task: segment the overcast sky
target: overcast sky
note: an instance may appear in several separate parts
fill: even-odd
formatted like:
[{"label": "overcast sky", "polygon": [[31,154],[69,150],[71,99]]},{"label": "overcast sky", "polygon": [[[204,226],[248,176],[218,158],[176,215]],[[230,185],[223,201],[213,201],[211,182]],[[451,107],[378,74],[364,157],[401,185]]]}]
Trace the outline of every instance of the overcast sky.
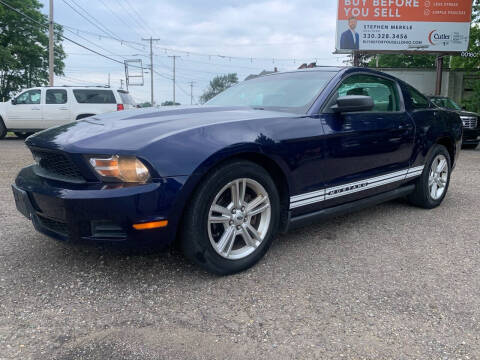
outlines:
[{"label": "overcast sky", "polygon": [[[333,55],[334,48],[336,0],[308,1],[236,1],[189,0],[175,2],[159,0],[55,0],[55,21],[66,26],[65,35],[99,52],[122,62],[126,59],[142,59],[144,66],[149,66],[148,43],[140,40],[151,36],[160,39],[154,46],[155,85],[154,90],[156,103],[172,99],[172,58],[167,56],[178,55],[176,101],[185,104],[190,104],[190,81],[194,82],[194,95],[197,100],[214,75],[236,72],[242,81],[248,74],[277,68],[281,71],[293,69],[303,62],[317,61],[319,65],[341,65],[345,56]],[[67,53],[65,77],[56,79],[56,85],[71,84],[107,84],[109,72],[112,86],[119,87],[124,74],[123,65],[101,57],[64,40],[63,46]],[[130,87],[130,91],[137,101],[150,100],[150,73],[145,75],[143,87]],[[41,0],[44,5],[43,12],[48,14],[48,0]],[[85,16],[80,16],[67,3]],[[125,43],[110,38],[130,41]]]}]

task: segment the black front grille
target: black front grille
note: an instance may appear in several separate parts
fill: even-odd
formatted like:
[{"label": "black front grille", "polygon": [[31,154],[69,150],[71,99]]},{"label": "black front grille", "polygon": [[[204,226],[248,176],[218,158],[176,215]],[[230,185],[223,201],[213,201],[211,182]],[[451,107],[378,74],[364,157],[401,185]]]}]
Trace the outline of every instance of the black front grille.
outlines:
[{"label": "black front grille", "polygon": [[32,151],[34,158],[37,162],[40,169],[38,175],[59,180],[78,182],[84,182],[85,180],[78,168],[65,154],[54,151],[45,151],[36,149],[32,149]]},{"label": "black front grille", "polygon": [[66,223],[65,223],[51,219],[41,216],[37,216],[38,219],[41,225],[51,231],[62,235],[67,235],[68,232]]}]

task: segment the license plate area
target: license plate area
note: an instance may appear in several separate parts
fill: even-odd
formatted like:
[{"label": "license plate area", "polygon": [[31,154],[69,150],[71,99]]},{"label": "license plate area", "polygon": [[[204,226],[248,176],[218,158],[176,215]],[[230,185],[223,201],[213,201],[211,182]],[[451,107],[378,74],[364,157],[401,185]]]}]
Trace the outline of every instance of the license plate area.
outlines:
[{"label": "license plate area", "polygon": [[12,189],[14,197],[17,210],[22,214],[29,219],[33,218],[32,217],[32,213],[34,212],[32,205],[28,196],[27,192],[18,188],[17,186],[13,185],[12,184]]}]

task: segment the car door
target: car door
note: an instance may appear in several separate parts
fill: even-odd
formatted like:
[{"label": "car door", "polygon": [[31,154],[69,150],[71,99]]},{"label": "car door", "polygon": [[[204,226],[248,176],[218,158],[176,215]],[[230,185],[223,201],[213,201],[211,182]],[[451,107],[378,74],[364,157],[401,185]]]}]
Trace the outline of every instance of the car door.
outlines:
[{"label": "car door", "polygon": [[42,89],[32,89],[24,92],[17,96],[10,104],[7,109],[7,128],[12,129],[42,129],[41,90]]},{"label": "car door", "polygon": [[[323,167],[329,170],[325,172],[325,195],[323,207],[328,207],[370,196],[393,189],[401,185],[408,171],[409,165],[413,150],[415,130],[413,121],[408,115],[405,109],[401,90],[397,82],[386,77],[363,73],[356,73],[345,78],[332,94],[321,116],[322,125],[325,133],[324,141],[325,157]],[[374,106],[371,111],[354,112],[341,114],[333,111],[330,107],[335,104],[338,96],[359,95],[370,96],[373,100]]]},{"label": "car door", "polygon": [[46,89],[45,94],[45,101],[42,106],[43,110],[43,121],[45,128],[63,124],[70,122],[71,117],[71,113],[70,108],[68,102],[69,102],[67,90],[65,89]]}]

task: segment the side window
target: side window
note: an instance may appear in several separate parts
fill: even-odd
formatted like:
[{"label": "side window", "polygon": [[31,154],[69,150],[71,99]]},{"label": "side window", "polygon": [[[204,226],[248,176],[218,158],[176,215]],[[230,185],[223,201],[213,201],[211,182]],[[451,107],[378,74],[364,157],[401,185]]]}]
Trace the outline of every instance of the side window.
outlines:
[{"label": "side window", "polygon": [[63,104],[67,103],[67,91],[62,89],[49,89],[47,90],[46,91],[46,104]]},{"label": "side window", "polygon": [[116,100],[112,90],[93,90],[88,89],[88,90],[79,89],[77,90],[73,90],[74,95],[78,103],[101,104],[116,104]]},{"label": "side window", "polygon": [[16,103],[17,105],[28,104],[40,104],[41,94],[41,90],[29,90],[19,95],[16,99]]},{"label": "side window", "polygon": [[400,105],[398,92],[396,84],[394,81],[371,75],[357,74],[359,75],[353,75],[344,80],[334,95],[334,99],[344,96],[351,95],[363,95],[372,97],[374,104],[373,112],[391,112],[400,110]]},{"label": "side window", "polygon": [[410,95],[412,105],[414,109],[424,109],[429,108],[430,104],[427,98],[418,91],[412,87],[409,86],[408,88]]}]

